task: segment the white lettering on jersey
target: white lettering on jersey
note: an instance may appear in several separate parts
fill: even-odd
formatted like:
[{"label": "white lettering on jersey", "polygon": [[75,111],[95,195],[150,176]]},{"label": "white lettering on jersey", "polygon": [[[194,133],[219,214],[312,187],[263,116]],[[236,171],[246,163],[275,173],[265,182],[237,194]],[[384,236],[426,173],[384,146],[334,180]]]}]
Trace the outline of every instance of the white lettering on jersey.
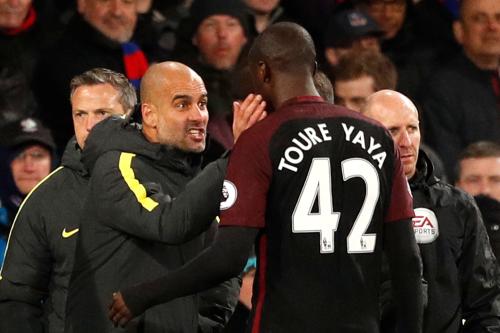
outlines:
[{"label": "white lettering on jersey", "polygon": [[332,139],[325,123],[321,123],[317,124],[318,130],[312,127],[308,127],[299,132],[296,137],[292,140],[293,146],[289,146],[285,151],[283,156],[280,160],[278,167],[278,170],[286,169],[294,172],[298,171],[296,166],[302,162],[304,156],[303,151],[307,151],[317,144],[327,141],[331,141]]},{"label": "white lettering on jersey", "polygon": [[345,134],[345,140],[358,145],[364,150],[365,150],[371,155],[372,159],[378,162],[379,169],[382,169],[384,163],[387,156],[387,153],[384,151],[376,151],[382,147],[381,144],[377,143],[373,137],[369,136],[369,145],[367,149],[366,144],[366,137],[364,132],[360,130],[357,130],[357,133],[353,136],[355,129],[354,125],[348,127],[345,123],[341,123]]}]

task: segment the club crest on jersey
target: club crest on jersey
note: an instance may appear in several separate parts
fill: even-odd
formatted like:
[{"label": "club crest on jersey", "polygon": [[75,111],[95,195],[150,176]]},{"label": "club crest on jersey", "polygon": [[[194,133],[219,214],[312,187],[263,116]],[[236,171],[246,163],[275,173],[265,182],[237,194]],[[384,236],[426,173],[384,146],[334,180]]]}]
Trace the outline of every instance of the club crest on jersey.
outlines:
[{"label": "club crest on jersey", "polygon": [[438,221],[434,212],[426,208],[414,208],[415,216],[412,220],[415,235],[417,243],[421,244],[425,244],[433,242],[439,236],[439,232]]},{"label": "club crest on jersey", "polygon": [[231,207],[232,207],[236,200],[237,196],[237,189],[235,185],[231,182],[225,179],[223,184],[222,191],[222,199],[220,205],[220,210],[225,210]]}]

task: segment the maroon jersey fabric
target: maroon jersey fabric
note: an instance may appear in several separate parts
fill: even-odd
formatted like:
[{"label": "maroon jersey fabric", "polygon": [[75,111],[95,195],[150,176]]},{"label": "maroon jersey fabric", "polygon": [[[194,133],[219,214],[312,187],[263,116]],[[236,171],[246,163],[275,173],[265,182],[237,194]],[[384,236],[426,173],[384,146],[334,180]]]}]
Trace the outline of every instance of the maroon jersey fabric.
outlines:
[{"label": "maroon jersey fabric", "polygon": [[221,204],[221,225],[261,228],[256,247],[258,258],[258,270],[254,286],[252,332],[378,332],[378,294],[384,223],[408,219],[413,216],[411,195],[396,148],[387,131],[377,123],[357,113],[323,102],[321,98],[308,96],[292,99],[240,137],[231,155],[223,191],[225,199]]}]

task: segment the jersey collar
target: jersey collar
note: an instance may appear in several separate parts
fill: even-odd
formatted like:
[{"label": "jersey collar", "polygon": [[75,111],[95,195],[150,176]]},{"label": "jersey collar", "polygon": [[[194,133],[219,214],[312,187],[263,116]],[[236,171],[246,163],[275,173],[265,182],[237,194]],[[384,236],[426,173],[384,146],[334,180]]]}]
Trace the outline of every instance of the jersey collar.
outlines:
[{"label": "jersey collar", "polygon": [[284,102],[281,106],[281,107],[292,104],[301,103],[311,103],[311,102],[315,103],[324,102],[324,99],[320,96],[311,96],[307,95],[305,96],[297,96],[290,99]]}]

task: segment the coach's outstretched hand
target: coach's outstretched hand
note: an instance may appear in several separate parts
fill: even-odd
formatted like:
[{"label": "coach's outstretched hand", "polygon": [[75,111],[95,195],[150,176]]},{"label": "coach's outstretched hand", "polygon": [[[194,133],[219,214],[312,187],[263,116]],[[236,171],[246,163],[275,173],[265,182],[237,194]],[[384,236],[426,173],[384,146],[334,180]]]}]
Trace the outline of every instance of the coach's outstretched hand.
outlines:
[{"label": "coach's outstretched hand", "polygon": [[134,316],[126,305],[122,295],[119,291],[113,294],[113,300],[109,307],[108,317],[113,323],[115,327],[119,326],[124,327]]},{"label": "coach's outstretched hand", "polygon": [[240,135],[247,129],[253,126],[254,124],[263,119],[267,116],[266,103],[263,99],[261,95],[255,94],[250,94],[241,102],[233,102],[233,130],[234,142],[236,142]]}]

